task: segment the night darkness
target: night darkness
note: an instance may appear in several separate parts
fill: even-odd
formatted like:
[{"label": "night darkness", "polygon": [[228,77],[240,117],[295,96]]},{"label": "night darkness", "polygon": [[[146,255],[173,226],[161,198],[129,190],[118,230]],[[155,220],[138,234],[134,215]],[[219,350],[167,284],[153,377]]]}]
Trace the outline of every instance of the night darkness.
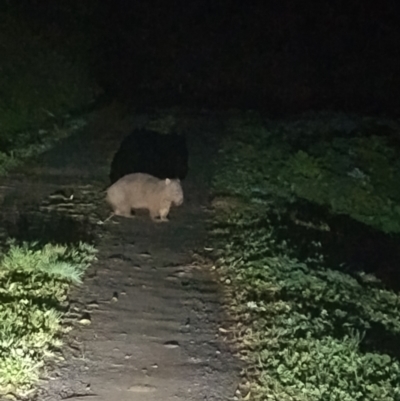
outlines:
[{"label": "night darkness", "polygon": [[84,1],[65,0],[54,2],[41,0],[27,3],[20,9],[42,27],[51,25],[65,36],[77,29],[90,38],[91,48],[87,59],[95,76],[108,95],[116,96],[148,107],[182,105],[219,109],[234,108],[250,108],[281,115],[308,110],[330,109],[371,113],[398,114],[400,81],[400,32],[398,22],[400,7],[396,1],[377,2],[372,0],[322,2],[300,1],[155,1]]},{"label": "night darkness", "polygon": [[[400,0],[222,0],[3,0],[0,4],[0,397],[47,401],[93,396],[98,400],[227,400],[400,401]],[[48,367],[48,356],[57,356]]]}]

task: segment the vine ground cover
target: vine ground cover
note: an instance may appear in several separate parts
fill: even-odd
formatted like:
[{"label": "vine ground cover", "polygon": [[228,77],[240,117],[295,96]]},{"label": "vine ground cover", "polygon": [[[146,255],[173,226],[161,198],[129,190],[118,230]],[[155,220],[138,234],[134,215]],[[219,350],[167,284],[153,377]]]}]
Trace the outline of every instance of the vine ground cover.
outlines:
[{"label": "vine ground cover", "polygon": [[[358,270],[348,272],[341,266],[327,262],[327,254],[318,237],[332,228],[323,221],[300,221],[292,212],[299,199],[325,206],[330,216],[340,213],[373,229],[397,234],[400,226],[398,214],[399,197],[394,183],[400,174],[396,148],[389,145],[397,140],[398,123],[338,115],[309,116],[284,123],[274,123],[252,116],[228,121],[228,134],[223,143],[214,181],[215,193],[239,199],[226,213],[221,210],[216,214],[212,233],[220,251],[216,264],[222,277],[231,286],[230,306],[238,324],[234,329],[242,355],[246,360],[254,399],[289,400],[400,400],[400,357],[397,345],[400,339],[399,296],[374,275]],[[305,252],[299,252],[285,222],[289,219],[299,226],[298,230],[315,232]],[[228,204],[233,198],[226,197]]]}]

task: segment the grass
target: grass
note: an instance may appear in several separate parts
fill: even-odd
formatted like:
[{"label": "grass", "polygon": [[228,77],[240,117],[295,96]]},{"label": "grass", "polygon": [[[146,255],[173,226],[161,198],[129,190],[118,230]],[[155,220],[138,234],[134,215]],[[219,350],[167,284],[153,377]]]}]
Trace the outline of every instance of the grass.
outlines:
[{"label": "grass", "polygon": [[80,283],[85,270],[95,258],[95,251],[93,247],[83,243],[73,247],[48,244],[39,248],[37,243],[25,243],[18,245],[13,241],[8,242],[8,251],[1,256],[0,263],[0,395],[12,394],[23,395],[30,391],[38,380],[47,359],[55,357],[62,344],[62,335],[70,329],[62,323],[62,318],[71,285]]},{"label": "grass", "polygon": [[398,129],[394,123],[353,118],[342,115],[309,116],[289,122],[273,123],[253,115],[227,122],[228,134],[223,143],[214,179],[215,192],[225,195],[228,203],[233,199],[241,199],[225,214],[221,208],[214,221],[213,240],[220,250],[216,265],[223,281],[229,284],[229,303],[236,323],[231,329],[238,343],[240,355],[247,361],[246,376],[250,384],[242,389],[251,400],[306,401],[400,400],[400,355],[397,345],[400,339],[400,295],[386,288],[375,276],[360,272],[349,275],[338,266],[327,266],[324,250],[318,241],[312,244],[307,255],[300,255],[295,246],[285,239],[282,218],[286,212],[285,205],[295,202],[299,198],[327,206],[332,213],[344,213],[383,231],[398,233],[400,225],[398,213],[399,197],[394,182],[400,173],[393,148],[388,145],[392,131]]},{"label": "grass", "polygon": [[[29,158],[39,154],[52,147],[55,142],[82,128],[85,124],[85,120],[68,117],[72,113],[94,101],[98,89],[90,77],[85,52],[86,44],[78,40],[82,35],[65,37],[52,26],[39,27],[10,4],[0,9],[0,23],[2,28],[0,34],[0,176],[6,174]],[[85,270],[95,256],[94,248],[84,243],[74,246],[48,245],[41,247],[36,243],[24,243],[19,245],[13,241],[9,241],[6,253],[0,255],[0,396],[25,396],[34,388],[49,358],[55,358],[62,344],[62,335],[70,329],[63,322],[62,317],[68,302],[68,295],[71,285],[80,283]]]},{"label": "grass", "polygon": [[[76,39],[83,36],[71,34],[69,39],[49,26],[37,27],[15,7],[6,5],[0,11],[0,74],[0,176],[6,174],[29,158],[48,150],[57,141],[86,125],[83,119],[70,117],[71,113],[80,110],[94,100],[98,89],[90,77],[85,54],[86,44]],[[25,396],[31,391],[44,371],[46,361],[50,358],[55,358],[62,344],[62,337],[70,328],[63,323],[62,317],[68,302],[68,295],[71,285],[80,283],[85,270],[95,256],[94,248],[84,243],[74,246],[48,245],[41,247],[36,243],[18,244],[9,240],[6,253],[0,255],[0,396]]]}]

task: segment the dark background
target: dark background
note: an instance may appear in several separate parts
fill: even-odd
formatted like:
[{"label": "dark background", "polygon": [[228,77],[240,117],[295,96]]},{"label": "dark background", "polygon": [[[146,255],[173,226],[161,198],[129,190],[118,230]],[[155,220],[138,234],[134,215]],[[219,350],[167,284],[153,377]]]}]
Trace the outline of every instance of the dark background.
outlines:
[{"label": "dark background", "polygon": [[76,45],[84,38],[85,52],[92,73],[108,96],[117,97],[144,107],[186,106],[217,109],[236,108],[250,108],[281,115],[308,110],[340,110],[373,114],[400,115],[400,61],[400,6],[396,0],[279,1],[151,0],[136,1],[130,0],[103,1],[99,0],[18,0],[7,4],[27,17],[41,29],[53,30],[55,40],[68,40]]}]

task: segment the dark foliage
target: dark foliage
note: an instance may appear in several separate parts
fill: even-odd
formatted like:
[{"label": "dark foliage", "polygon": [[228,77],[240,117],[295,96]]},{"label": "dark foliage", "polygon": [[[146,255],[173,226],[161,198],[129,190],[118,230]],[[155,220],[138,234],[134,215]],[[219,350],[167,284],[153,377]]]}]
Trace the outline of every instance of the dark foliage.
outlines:
[{"label": "dark foliage", "polygon": [[144,129],[139,129],[127,136],[122,142],[119,149],[113,159],[111,166],[110,177],[111,183],[115,182],[119,179],[128,174],[141,172],[152,175],[161,179],[168,178],[174,179],[175,178],[184,179],[188,171],[188,153],[185,136],[174,133],[168,134],[161,134],[155,131]]}]

